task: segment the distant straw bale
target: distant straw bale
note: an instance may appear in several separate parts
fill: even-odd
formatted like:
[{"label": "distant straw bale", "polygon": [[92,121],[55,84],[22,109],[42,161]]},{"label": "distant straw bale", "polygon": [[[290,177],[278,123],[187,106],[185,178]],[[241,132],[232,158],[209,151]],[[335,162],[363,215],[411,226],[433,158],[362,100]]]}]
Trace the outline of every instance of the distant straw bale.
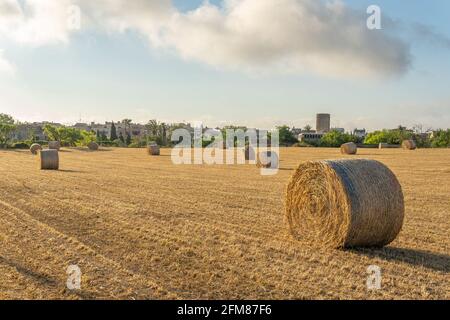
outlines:
[{"label": "distant straw bale", "polygon": [[342,145],[341,145],[340,149],[342,154],[346,154],[351,155],[357,154],[357,146],[355,143],[351,142],[347,143],[346,143]]},{"label": "distant straw bale", "polygon": [[402,148],[408,150],[414,150],[418,147],[417,146],[414,140],[404,140],[402,143]]},{"label": "distant straw bale", "polygon": [[258,168],[277,169],[278,169],[279,165],[279,158],[277,153],[273,151],[267,151],[263,152],[259,152],[257,162],[256,164]]},{"label": "distant straw bale", "polygon": [[30,148],[30,152],[34,155],[37,155],[39,151],[40,151],[42,150],[42,146],[39,144],[35,143],[33,144],[32,144]]},{"label": "distant straw bale", "polygon": [[57,150],[42,150],[40,153],[40,166],[41,170],[58,170],[59,168],[59,155]]},{"label": "distant straw bale", "polygon": [[51,150],[55,150],[59,151],[61,147],[61,143],[58,141],[50,141],[48,144],[49,149]]},{"label": "distant straw bale", "polygon": [[97,151],[99,149],[99,145],[95,142],[91,142],[87,145],[89,149],[89,150],[93,151]]},{"label": "distant straw bale", "polygon": [[149,144],[147,148],[148,154],[154,156],[159,156],[160,154],[160,147],[158,145],[154,144]]}]

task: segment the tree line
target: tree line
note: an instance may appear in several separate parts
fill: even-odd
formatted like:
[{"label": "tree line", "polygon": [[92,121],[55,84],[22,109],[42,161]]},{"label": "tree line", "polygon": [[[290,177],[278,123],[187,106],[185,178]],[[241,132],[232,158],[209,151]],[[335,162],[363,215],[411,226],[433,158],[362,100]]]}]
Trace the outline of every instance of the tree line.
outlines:
[{"label": "tree line", "polygon": [[[85,146],[91,142],[96,142],[103,146],[122,147],[133,147],[137,148],[147,146],[149,142],[155,142],[161,146],[172,146],[171,135],[174,130],[184,128],[185,124],[168,124],[155,120],[151,120],[145,125],[146,133],[142,135],[133,137],[131,131],[132,119],[125,119],[120,122],[126,128],[124,136],[122,132],[117,133],[116,124],[112,122],[109,138],[103,131],[89,131],[63,126],[56,126],[49,124],[44,125],[43,130],[48,140],[61,142],[63,146],[73,147],[80,146]],[[385,129],[371,132],[364,139],[351,134],[333,130],[323,135],[319,141],[299,142],[298,138],[289,126],[278,126],[280,146],[304,146],[327,147],[338,147],[344,143],[351,142],[375,145],[380,143],[401,144],[403,140],[414,139],[418,146],[423,148],[432,147],[436,148],[443,147],[450,147],[450,129],[441,129],[433,131],[433,135],[422,134],[421,126],[416,126],[415,130],[409,130],[403,126],[393,129]],[[10,115],[0,113],[0,148],[10,147],[15,148],[29,148],[32,143],[46,144],[46,141],[40,141],[34,132],[30,132],[28,137],[23,141],[13,141],[13,137],[20,123],[14,120]],[[227,126],[220,130],[225,134],[226,129],[241,129],[245,131],[247,127]],[[204,141],[204,146],[209,145],[208,141]],[[304,129],[308,131],[312,128],[308,126]]]}]

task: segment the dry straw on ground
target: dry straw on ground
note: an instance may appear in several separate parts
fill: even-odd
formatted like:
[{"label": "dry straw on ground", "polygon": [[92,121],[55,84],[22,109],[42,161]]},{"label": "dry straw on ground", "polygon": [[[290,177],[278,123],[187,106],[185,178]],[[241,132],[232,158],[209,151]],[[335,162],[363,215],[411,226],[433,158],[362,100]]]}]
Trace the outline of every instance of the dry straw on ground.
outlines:
[{"label": "dry straw on ground", "polygon": [[90,142],[88,145],[89,150],[93,151],[97,151],[99,149],[99,145],[98,144],[94,142]]},{"label": "dry straw on ground", "polygon": [[415,150],[417,148],[416,144],[414,140],[404,140],[402,143],[402,148],[404,149],[411,150]]},{"label": "dry straw on ground", "polygon": [[342,145],[341,145],[340,149],[342,154],[346,154],[353,155],[357,153],[357,147],[355,143],[351,142],[347,143],[346,143]]},{"label": "dry straw on ground", "polygon": [[154,144],[149,144],[147,148],[148,154],[154,156],[159,156],[160,154],[160,147],[158,145]]},{"label": "dry straw on ground", "polygon": [[[284,299],[356,300],[365,299],[432,299],[449,300],[450,294],[448,288],[450,268],[450,197],[450,149],[423,149],[413,154],[400,149],[380,150],[358,148],[358,158],[375,159],[389,166],[401,182],[405,198],[406,211],[404,227],[395,241],[384,249],[340,250],[315,249],[307,242],[286,236],[286,227],[280,220],[284,212],[284,196],[289,179],[301,160],[312,161],[341,157],[340,150],[333,148],[281,148],[279,152],[282,168],[276,175],[263,176],[248,166],[174,165],[170,156],[173,150],[161,148],[161,157],[151,157],[132,148],[109,148],[109,152],[86,152],[77,148],[61,154],[61,169],[71,169],[67,172],[36,172],[36,158],[27,153],[0,149],[0,258],[0,299],[139,299],[167,299],[154,284],[182,299],[193,300],[216,299]],[[81,291],[66,290],[67,264],[79,264],[82,272]],[[368,265],[379,265],[382,269],[382,290],[367,290]]]},{"label": "dry straw on ground", "polygon": [[38,152],[42,150],[42,146],[39,144],[35,144],[37,143],[33,144],[32,144],[30,148],[30,152],[34,155],[37,155]]},{"label": "dry straw on ground", "polygon": [[61,147],[61,143],[58,141],[50,141],[48,146],[50,150],[57,150],[59,151]]},{"label": "dry straw on ground", "polygon": [[273,151],[266,151],[264,152],[260,152],[258,155],[257,163],[256,164],[258,168],[267,168],[274,169],[278,168],[279,164],[279,158],[277,153]]},{"label": "dry straw on ground", "polygon": [[381,163],[374,160],[357,159],[353,160],[330,160],[301,163],[291,179],[287,189],[286,200],[286,217],[292,233],[295,237],[304,239],[310,243],[328,247],[341,248],[345,247],[384,246],[393,241],[399,233],[402,227],[404,215],[404,203],[402,189],[396,177],[391,170]]},{"label": "dry straw on ground", "polygon": [[42,150],[40,153],[40,162],[41,170],[58,170],[59,168],[59,155],[57,150]]}]

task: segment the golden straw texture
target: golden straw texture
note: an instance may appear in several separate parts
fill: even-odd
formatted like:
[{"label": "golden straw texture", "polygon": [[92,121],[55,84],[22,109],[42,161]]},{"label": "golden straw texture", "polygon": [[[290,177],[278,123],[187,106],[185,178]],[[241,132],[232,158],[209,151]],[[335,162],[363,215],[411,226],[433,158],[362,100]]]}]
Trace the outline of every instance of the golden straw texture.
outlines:
[{"label": "golden straw texture", "polygon": [[288,185],[286,197],[286,218],[292,234],[296,237],[316,245],[337,248],[353,247],[382,246],[386,245],[393,241],[399,233],[402,227],[404,216],[404,203],[402,189],[395,175],[383,164],[374,160],[357,159],[355,160],[331,160],[302,163],[293,175]]},{"label": "golden straw texture", "polygon": [[35,144],[37,143],[33,144],[32,144],[30,148],[30,152],[34,155],[37,155],[38,151],[41,151],[42,150],[42,146],[39,144]]},{"label": "golden straw texture", "polygon": [[40,162],[41,170],[58,170],[59,168],[59,155],[57,150],[42,150],[40,153]]},{"label": "golden straw texture", "polygon": [[58,141],[50,141],[48,144],[49,149],[53,150],[57,150],[59,151],[61,147],[61,143]]},{"label": "golden straw texture", "polygon": [[154,144],[150,144],[149,146],[148,144],[147,150],[149,155],[155,156],[159,156],[160,154],[160,147],[158,145]]},{"label": "golden straw texture", "polygon": [[417,148],[416,144],[414,140],[404,140],[402,143],[402,148],[404,149],[411,150],[415,150]]},{"label": "golden straw texture", "polygon": [[353,155],[357,153],[357,147],[355,143],[351,142],[341,145],[340,149],[342,154],[346,154]]},{"label": "golden straw texture", "polygon": [[97,151],[99,149],[99,145],[98,144],[94,142],[90,142],[87,146],[88,146],[89,150],[93,151]]}]

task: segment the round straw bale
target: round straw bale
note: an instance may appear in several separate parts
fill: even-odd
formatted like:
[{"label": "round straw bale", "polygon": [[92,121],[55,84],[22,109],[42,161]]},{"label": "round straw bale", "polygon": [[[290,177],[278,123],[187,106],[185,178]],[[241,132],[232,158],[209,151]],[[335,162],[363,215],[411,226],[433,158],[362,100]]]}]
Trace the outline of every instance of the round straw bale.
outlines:
[{"label": "round straw bale", "polygon": [[160,154],[160,147],[158,145],[154,144],[149,144],[147,148],[149,156],[150,155],[155,156],[159,156]]},{"label": "round straw bale", "polygon": [[89,149],[89,150],[93,151],[97,151],[99,149],[99,145],[95,142],[91,142],[87,145]]},{"label": "round straw bale", "polygon": [[393,172],[383,164],[374,160],[357,159],[353,160],[334,160],[307,162],[301,164],[293,175],[287,188],[286,199],[286,218],[292,234],[296,237],[314,245],[337,248],[379,246],[387,245],[395,239],[402,227],[404,216],[404,200],[401,186]]},{"label": "round straw bale", "polygon": [[253,147],[249,145],[248,144],[245,148],[245,160],[249,161],[253,161],[256,160],[256,155],[255,151]]},{"label": "round straw bale", "polygon": [[279,158],[277,153],[273,151],[267,151],[263,152],[259,152],[258,159],[256,164],[258,168],[264,168],[277,169],[279,165]]},{"label": "round straw bale", "polygon": [[341,145],[340,149],[342,154],[346,154],[353,155],[357,153],[357,147],[355,143],[351,142],[347,143],[346,143],[342,145]]},{"label": "round straw bale", "polygon": [[415,150],[417,148],[416,144],[414,140],[404,140],[402,143],[402,148],[404,149],[411,150]]},{"label": "round straw bale", "polygon": [[41,170],[58,170],[59,168],[59,155],[57,150],[42,150],[40,153],[40,160]]},{"label": "round straw bale", "polygon": [[42,146],[39,144],[36,143],[32,144],[30,148],[30,152],[34,155],[35,155],[40,151],[42,150]]},{"label": "round straw bale", "polygon": [[49,149],[51,150],[55,150],[59,151],[61,147],[61,143],[58,141],[50,141],[49,144]]}]

